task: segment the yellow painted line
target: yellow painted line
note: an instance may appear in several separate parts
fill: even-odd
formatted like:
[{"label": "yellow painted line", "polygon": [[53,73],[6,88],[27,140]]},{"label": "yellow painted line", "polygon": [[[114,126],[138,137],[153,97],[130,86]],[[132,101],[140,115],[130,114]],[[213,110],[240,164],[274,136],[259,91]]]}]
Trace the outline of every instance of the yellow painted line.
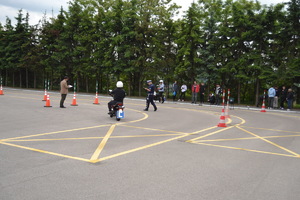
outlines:
[{"label": "yellow painted line", "polygon": [[163,132],[167,132],[179,134],[188,134],[188,133],[176,131],[172,131],[159,129],[149,128],[141,127],[133,126],[125,125],[121,125],[121,126],[133,128],[147,130],[158,131]]},{"label": "yellow painted line", "polygon": [[110,125],[100,125],[98,126],[86,127],[82,128],[72,129],[67,130],[59,131],[52,132],[39,134],[24,136],[11,138],[3,139],[0,141],[7,141],[19,139],[28,138],[42,136],[54,134],[60,133],[64,133],[68,132],[77,131],[91,129],[102,127],[108,126]]},{"label": "yellow painted line", "polygon": [[[235,126],[231,126],[231,127],[224,128],[213,132],[207,134],[199,137],[193,138],[195,139],[193,139],[185,141],[190,143],[200,139],[203,138],[210,136],[223,131],[233,128]],[[192,134],[199,133],[199,131],[198,131],[196,132],[195,132]],[[214,128],[216,128],[215,126]]]},{"label": "yellow painted line", "polygon": [[105,136],[102,140],[98,147],[92,156],[90,160],[92,161],[98,159],[99,156],[107,142],[110,136],[114,130],[114,129],[116,125],[112,125]]},{"label": "yellow painted line", "polygon": [[237,126],[237,128],[256,137],[257,137],[262,140],[279,148],[292,154],[296,156],[298,156],[300,155],[296,153],[277,144],[268,140],[257,135],[253,133],[242,128]]},{"label": "yellow painted line", "polygon": [[91,158],[90,162],[95,163],[106,160],[112,158],[113,158],[130,153],[134,152],[148,148],[155,146],[172,141],[178,139],[188,136],[190,134],[185,134],[187,135],[183,135],[173,138],[169,139],[154,143],[140,147],[136,148],[126,151],[125,151],[115,154],[108,156],[95,160],[92,160]]},{"label": "yellow painted line", "polygon": [[[34,139],[18,140],[19,139],[13,140],[9,140],[9,142],[27,142],[44,141],[60,141],[77,140],[91,140],[98,139],[102,139],[105,137],[82,137],[80,138],[65,138],[47,139]],[[158,135],[136,135],[118,136],[112,136],[109,138],[134,138],[151,137],[163,137],[172,136],[183,135],[181,134],[160,134]]]},{"label": "yellow painted line", "polygon": [[[250,139],[256,140],[260,139],[260,138],[254,137],[247,137],[243,138],[238,138],[224,139],[220,139],[204,140],[198,140],[198,142],[215,142],[230,141],[245,140],[252,140]],[[299,137],[300,135],[287,135],[283,136],[265,136],[261,138],[280,138],[293,137]]]},{"label": "yellow painted line", "polygon": [[239,127],[248,128],[262,130],[266,130],[279,132],[294,133],[300,133],[300,132],[292,131],[288,131],[276,129],[271,129],[263,128],[251,127],[245,126],[241,126]]},{"label": "yellow painted line", "polygon": [[20,148],[33,151],[37,152],[42,153],[58,156],[67,158],[72,159],[83,161],[89,162],[89,160],[87,159],[82,158],[78,157],[70,156],[62,154],[46,151],[38,149],[27,147],[19,145],[3,142],[0,142],[0,144],[2,144],[6,145]]},{"label": "yellow painted line", "polygon": [[255,150],[242,148],[234,147],[226,146],[218,145],[210,144],[198,142],[192,142],[192,143],[204,145],[209,146],[211,146],[225,148],[239,150],[254,152],[261,153],[276,155],[282,156],[293,157],[300,158],[300,156],[298,155],[294,155],[296,156],[288,154],[283,154],[270,152]]}]

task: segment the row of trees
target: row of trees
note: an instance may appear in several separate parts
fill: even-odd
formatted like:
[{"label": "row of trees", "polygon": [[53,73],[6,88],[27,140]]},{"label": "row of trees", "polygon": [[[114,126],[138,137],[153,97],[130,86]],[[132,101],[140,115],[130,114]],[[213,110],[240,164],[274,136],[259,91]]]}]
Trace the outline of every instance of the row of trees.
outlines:
[{"label": "row of trees", "polygon": [[32,88],[44,88],[44,80],[50,80],[52,89],[58,89],[58,84],[64,75],[71,77],[71,82],[76,81],[78,90],[87,92],[94,91],[97,81],[101,92],[105,92],[114,85],[117,80],[122,80],[129,95],[143,96],[143,88],[147,79],[157,80],[162,79],[169,85],[176,79],[179,83],[192,84],[194,80],[206,83],[209,92],[215,84],[220,84],[225,88],[231,88],[232,95],[238,99],[238,103],[249,102],[255,103],[262,91],[272,85],[285,85],[290,87],[300,82],[299,42],[300,36],[300,0],[292,0],[288,3],[268,6],[263,6],[258,2],[246,0],[199,0],[191,5],[182,18],[175,19],[178,13],[179,7],[168,0],[75,0],[69,2],[68,10],[61,8],[60,13],[55,17],[47,20],[46,16],[36,25],[29,25],[29,14],[24,15],[21,9],[16,17],[17,23],[14,27],[8,17],[4,25],[0,24],[0,73],[4,80],[4,85]]}]

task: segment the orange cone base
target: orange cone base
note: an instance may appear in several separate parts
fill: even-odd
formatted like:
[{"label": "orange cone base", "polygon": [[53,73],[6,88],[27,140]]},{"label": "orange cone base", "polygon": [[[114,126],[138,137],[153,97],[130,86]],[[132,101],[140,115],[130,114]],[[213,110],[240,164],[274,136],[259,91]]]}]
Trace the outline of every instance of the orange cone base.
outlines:
[{"label": "orange cone base", "polygon": [[221,127],[227,127],[225,123],[220,123],[216,126]]},{"label": "orange cone base", "polygon": [[266,112],[266,110],[262,110],[259,112]]},{"label": "orange cone base", "polygon": [[53,107],[51,106],[43,106],[46,107]]},{"label": "orange cone base", "polygon": [[99,105],[101,103],[96,103],[94,102],[93,104]]},{"label": "orange cone base", "polygon": [[74,103],[76,104],[71,104],[71,106],[78,106],[78,104]]}]

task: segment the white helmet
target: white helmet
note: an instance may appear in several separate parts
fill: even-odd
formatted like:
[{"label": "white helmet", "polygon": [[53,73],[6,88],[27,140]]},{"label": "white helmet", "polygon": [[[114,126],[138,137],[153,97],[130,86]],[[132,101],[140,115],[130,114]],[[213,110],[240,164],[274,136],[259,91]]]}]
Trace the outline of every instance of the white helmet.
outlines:
[{"label": "white helmet", "polygon": [[118,81],[116,85],[117,88],[122,88],[123,86],[123,82],[122,81]]},{"label": "white helmet", "polygon": [[163,83],[163,80],[158,81],[162,83]]}]

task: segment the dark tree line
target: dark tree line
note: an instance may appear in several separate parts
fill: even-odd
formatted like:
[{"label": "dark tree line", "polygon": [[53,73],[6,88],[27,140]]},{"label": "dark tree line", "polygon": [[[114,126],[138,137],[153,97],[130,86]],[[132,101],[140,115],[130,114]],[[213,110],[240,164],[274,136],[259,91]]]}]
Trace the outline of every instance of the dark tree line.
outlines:
[{"label": "dark tree line", "polygon": [[300,83],[299,41],[300,35],[300,0],[292,0],[288,3],[264,6],[257,2],[242,0],[233,1],[211,0],[199,0],[191,5],[182,18],[174,19],[179,8],[168,0],[74,0],[69,2],[68,10],[61,9],[59,15],[47,21],[46,16],[36,25],[29,25],[29,12],[24,16],[21,9],[16,17],[17,25],[13,25],[8,17],[5,25],[0,24],[0,72],[6,86],[33,88],[43,88],[45,79],[51,82],[51,89],[58,89],[58,85],[63,76],[68,75],[72,82],[76,81],[78,90],[88,92],[94,92],[97,81],[99,84],[100,92],[104,93],[119,80],[124,81],[125,88],[130,95],[143,96],[143,88],[147,79],[151,79],[155,82],[162,79],[169,85],[175,80],[191,85],[194,80],[205,82],[209,91],[218,83],[224,88],[231,88],[233,95],[238,99],[238,103],[256,103],[260,94],[266,89],[272,85],[292,87]]}]

